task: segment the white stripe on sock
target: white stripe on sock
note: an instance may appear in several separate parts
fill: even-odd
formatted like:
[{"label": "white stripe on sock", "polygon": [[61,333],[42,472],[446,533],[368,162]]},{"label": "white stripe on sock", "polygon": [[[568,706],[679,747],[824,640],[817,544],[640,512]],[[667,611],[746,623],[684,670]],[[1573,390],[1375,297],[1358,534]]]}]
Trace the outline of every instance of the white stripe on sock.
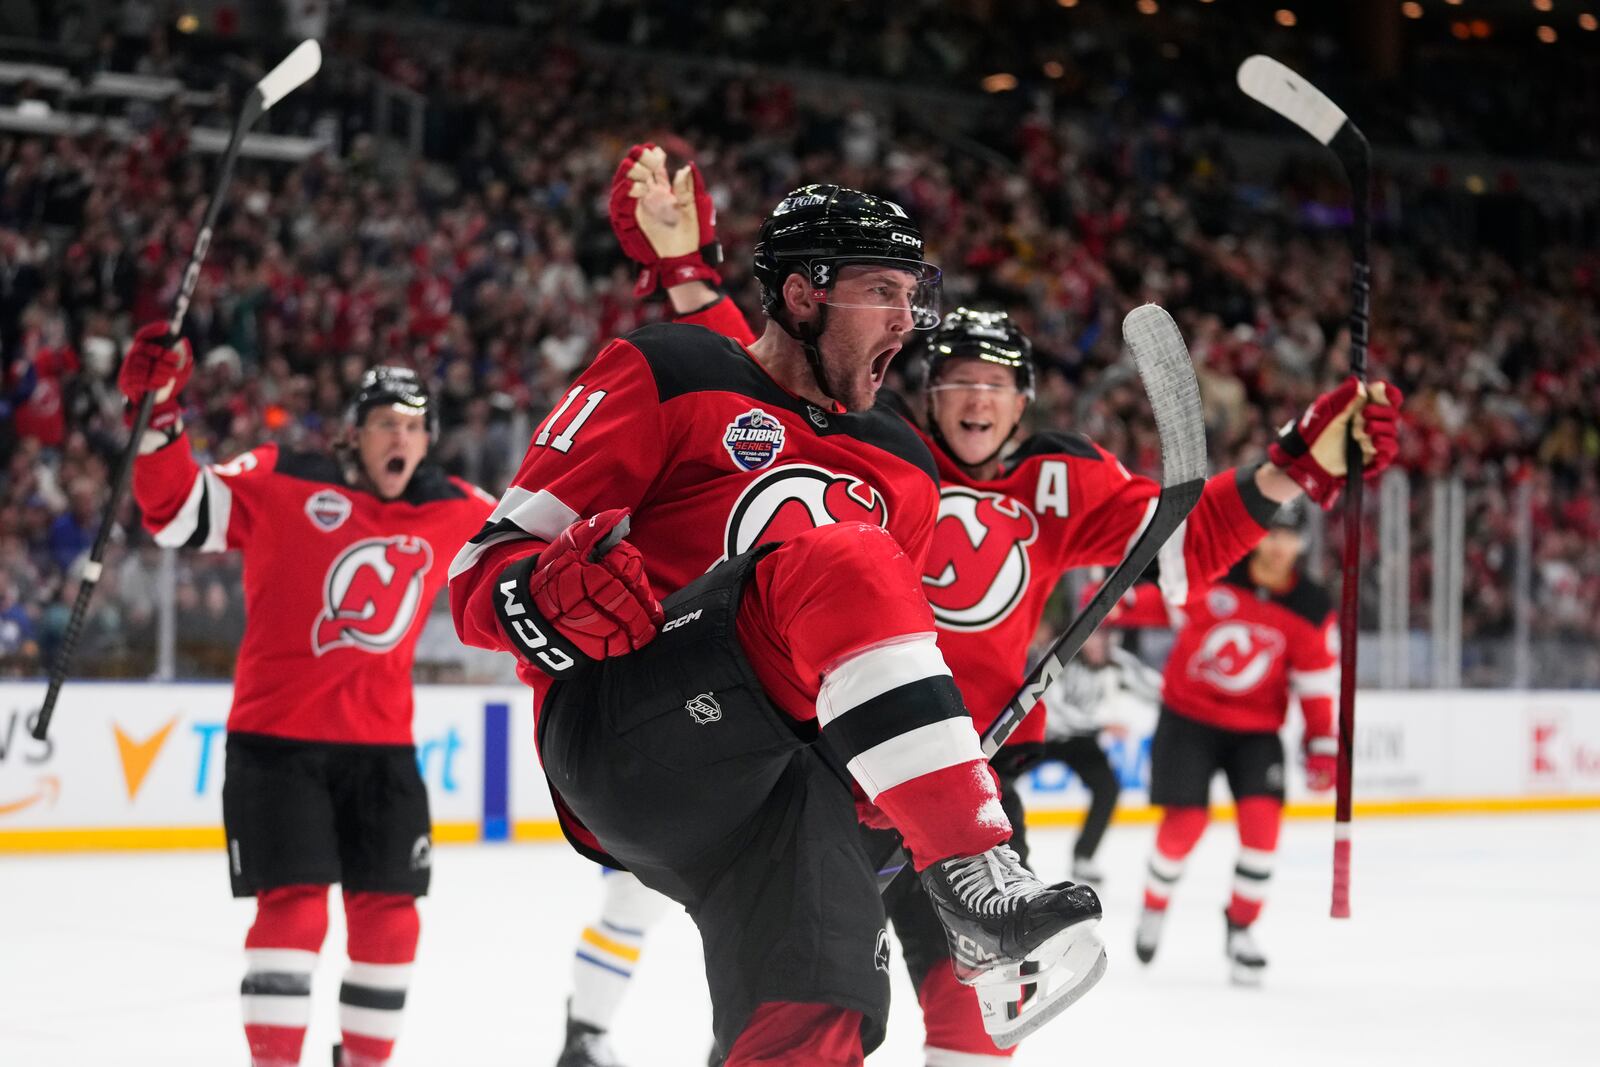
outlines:
[{"label": "white stripe on sock", "polygon": [[409,987],[414,964],[376,964],[351,961],[344,978],[344,982],[380,990],[405,992]]},{"label": "white stripe on sock", "polygon": [[310,975],[317,969],[318,953],[311,951],[280,948],[255,948],[245,950],[246,967],[248,973],[290,973]]},{"label": "white stripe on sock", "polygon": [[932,633],[910,635],[861,651],[834,668],[824,679],[817,699],[818,725],[824,728],[839,716],[894,688],[926,678],[951,675]]},{"label": "white stripe on sock", "polygon": [[931,723],[893,737],[861,753],[849,761],[847,767],[870,799],[875,801],[879,794],[920,776],[949,767],[984,758],[979,740],[970,718],[961,716]]},{"label": "white stripe on sock", "polygon": [[306,995],[246,995],[241,998],[244,1022],[249,1025],[260,1025],[303,1029],[308,1026],[311,1012],[310,996]]},{"label": "white stripe on sock", "polygon": [[339,1009],[340,1027],[343,1032],[384,1040],[393,1040],[398,1037],[403,1019],[403,1011],[360,1007],[341,1003]]}]

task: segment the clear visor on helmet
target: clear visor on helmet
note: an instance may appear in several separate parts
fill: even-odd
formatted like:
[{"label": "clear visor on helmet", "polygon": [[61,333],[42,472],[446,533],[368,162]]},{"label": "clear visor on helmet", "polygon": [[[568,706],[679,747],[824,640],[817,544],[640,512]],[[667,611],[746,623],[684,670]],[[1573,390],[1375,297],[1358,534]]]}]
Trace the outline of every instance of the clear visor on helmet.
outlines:
[{"label": "clear visor on helmet", "polygon": [[937,266],[918,260],[875,259],[862,261],[838,260],[814,262],[811,267],[813,288],[819,300],[835,308],[896,310],[910,312],[914,329],[930,330],[938,326],[941,320],[942,272]]}]

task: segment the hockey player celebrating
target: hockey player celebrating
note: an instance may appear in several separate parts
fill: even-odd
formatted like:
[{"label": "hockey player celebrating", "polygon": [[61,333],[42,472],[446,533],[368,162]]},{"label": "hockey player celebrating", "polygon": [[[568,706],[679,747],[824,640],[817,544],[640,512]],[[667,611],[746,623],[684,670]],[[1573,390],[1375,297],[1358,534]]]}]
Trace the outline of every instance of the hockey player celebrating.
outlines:
[{"label": "hockey player celebrating", "polygon": [[1240,846],[1231,899],[1225,911],[1225,949],[1234,983],[1259,985],[1267,964],[1250,931],[1264,904],[1280,828],[1284,795],[1284,747],[1280,736],[1291,695],[1297,697],[1304,723],[1302,750],[1308,787],[1321,793],[1334,785],[1337,745],[1332,705],[1337,692],[1339,638],[1331,596],[1301,571],[1303,509],[1281,508],[1262,544],[1220,581],[1190,598],[1164,673],[1163,705],[1152,743],[1150,801],[1163,809],[1150,864],[1144,910],[1136,932],[1136,955],[1147,965],[1156,955],[1170,899],[1188,856],[1207,826],[1211,780],[1221,770],[1235,799]]},{"label": "hockey player celebrating", "polygon": [[[1041,433],[1003,456],[1034,393],[1035,373],[1030,342],[1004,313],[957,309],[926,338],[926,423],[916,431],[931,446],[942,487],[922,584],[938,627],[938,644],[981,734],[1022,684],[1028,643],[1062,574],[1073,567],[1116,564],[1142,528],[1160,489],[1153,480],[1132,476],[1105,451],[1077,434]],[[1211,479],[1183,534],[1170,541],[1161,557],[1164,585],[1178,602],[1189,585],[1214,580],[1256,544],[1279,504],[1307,491],[1330,502],[1345,471],[1344,440],[1352,422],[1372,476],[1386,467],[1396,451],[1391,399],[1377,385],[1369,414],[1366,388],[1352,379],[1318,399],[1288,431],[1275,461],[1223,472]],[[962,988],[946,936],[916,879],[900,879],[886,900],[923,1006],[929,1065],[1010,1055],[1001,1051],[1038,1023],[1041,1005],[1009,1007],[996,998],[975,998]],[[613,186],[612,221],[625,249],[648,273],[666,251],[711,245],[715,232],[687,224],[711,217],[698,170],[689,164],[669,183],[660,149],[644,144],[623,161]],[[701,277],[667,289],[680,322],[699,322],[738,341],[751,336],[740,314]],[[1015,830],[1013,846],[1026,857],[1014,777],[1038,758],[1045,720],[1036,713],[1015,733],[999,758],[1003,802]],[[677,240],[654,238],[670,226]]]},{"label": "hockey player celebrating", "polygon": [[888,1002],[887,937],[875,871],[857,829],[852,786],[901,832],[966,982],[1010,987],[1025,966],[1039,968],[1039,1008],[1050,1012],[1079,996],[1103,971],[1098,898],[1084,886],[1040,884],[1006,844],[1012,832],[964,705],[938,649],[920,575],[936,511],[937,485],[930,455],[905,422],[874,400],[890,362],[916,328],[936,326],[939,271],[922,259],[922,235],[899,205],[841,187],[815,184],[788,194],[763,224],[754,260],[770,322],[748,349],[704,329],[676,324],[647,327],[607,346],[538,429],[513,486],[451,567],[452,612],[467,644],[511,651],[536,696],[536,738],[564,826],[577,848],[610,867],[622,867],[686,907],[702,933],[717,1045],[729,1064],[857,1064],[881,1042]]},{"label": "hockey player celebrating", "polygon": [[254,1067],[297,1065],[310,1013],[310,982],[328,925],[327,887],[342,884],[351,961],[339,995],[343,1067],[379,1067],[389,1061],[399,1030],[420,928],[415,899],[428,890],[432,825],[412,741],[412,667],[415,644],[446,572],[443,558],[482,525],[494,501],[426,460],[436,414],[427,390],[411,371],[387,366],[367,371],[349,408],[345,443],[332,455],[289,453],[269,443],[218,466],[197,464],[183,426],[179,399],[195,363],[187,341],[163,345],[164,323],[140,329],[119,373],[119,387],[132,407],[154,391],[154,411],[135,464],[134,491],[147,527],[161,546],[243,553],[247,617],[227,725],[223,813],[233,894],[256,898],[256,915],[245,941],[246,971],[241,987],[245,1031]]}]

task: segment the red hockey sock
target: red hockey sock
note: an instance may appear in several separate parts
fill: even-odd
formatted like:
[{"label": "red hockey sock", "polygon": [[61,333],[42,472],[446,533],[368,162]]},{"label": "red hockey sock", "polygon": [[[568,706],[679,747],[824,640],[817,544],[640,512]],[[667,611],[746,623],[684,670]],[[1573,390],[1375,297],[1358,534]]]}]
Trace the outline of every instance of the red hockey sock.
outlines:
[{"label": "red hockey sock", "polygon": [[844,761],[857,784],[902,834],[918,869],[950,856],[977,854],[1010,838],[1011,827],[1000,805],[996,780],[983,759],[977,735],[934,638],[935,624],[915,568],[892,536],[880,526],[859,522],[840,522],[799,533],[761,560],[745,593],[738,619],[738,636],[765,690],[779,707],[798,721],[817,720],[825,743]]},{"label": "red hockey sock", "polygon": [[860,1032],[862,1017],[860,1012],[823,1004],[768,1002],[758,1006],[736,1041],[723,1067],[860,1067],[865,1063]]},{"label": "red hockey sock", "polygon": [[298,1064],[310,1015],[310,984],[328,924],[326,885],[297,885],[262,891],[257,896],[257,916],[245,940],[246,972],[241,984],[244,1029],[253,1063],[261,1067]]},{"label": "red hockey sock", "polygon": [[1001,1050],[996,1047],[984,1027],[975,990],[957,982],[952,965],[942,960],[931,969],[918,990],[918,998],[923,1013],[926,1036],[925,1054],[927,1065],[953,1064],[972,1065],[977,1057],[993,1058],[997,1064],[1006,1062],[1015,1052],[1015,1048]]},{"label": "red hockey sock", "polygon": [[1253,796],[1240,799],[1237,805],[1237,821],[1241,847],[1236,865],[1233,891],[1227,911],[1228,921],[1236,926],[1248,926],[1257,919],[1264,905],[1268,885],[1272,872],[1281,823],[1282,804],[1274,797]]},{"label": "red hockey sock", "polygon": [[1146,909],[1162,910],[1167,907],[1171,894],[1183,872],[1187,857],[1203,834],[1208,820],[1208,809],[1204,807],[1169,807],[1164,809],[1157,833],[1155,848],[1151,858],[1144,902]]},{"label": "red hockey sock", "polygon": [[414,897],[404,894],[347,892],[345,896],[350,964],[340,992],[340,1021],[344,1046],[344,1067],[380,1067],[390,1059],[400,1028],[421,926]]}]

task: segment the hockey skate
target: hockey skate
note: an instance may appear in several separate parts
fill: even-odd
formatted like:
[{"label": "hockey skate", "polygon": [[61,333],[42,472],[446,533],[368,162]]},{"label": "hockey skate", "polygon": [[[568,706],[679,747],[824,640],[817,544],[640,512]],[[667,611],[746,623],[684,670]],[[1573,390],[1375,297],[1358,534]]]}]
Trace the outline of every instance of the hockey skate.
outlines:
[{"label": "hockey skate", "polygon": [[1074,1003],[1105,974],[1106,953],[1096,930],[1103,910],[1091,888],[1064,881],[1047,887],[1025,868],[1009,845],[1000,845],[976,856],[951,859],[932,865],[921,873],[923,885],[945,930],[957,979],[976,989],[986,1031],[999,1048],[1011,1047]]},{"label": "hockey skate", "polygon": [[1142,914],[1136,930],[1135,941],[1135,954],[1142,964],[1148,964],[1152,961],[1157,950],[1166,914],[1165,910],[1146,908]]},{"label": "hockey skate", "polygon": [[1261,985],[1267,964],[1267,960],[1256,945],[1249,927],[1236,925],[1229,920],[1227,924],[1226,954],[1229,958],[1233,985],[1256,987]]},{"label": "hockey skate", "polygon": [[554,1067],[620,1067],[603,1031],[593,1026],[573,1019],[569,1014],[567,1020],[565,1044]]}]

